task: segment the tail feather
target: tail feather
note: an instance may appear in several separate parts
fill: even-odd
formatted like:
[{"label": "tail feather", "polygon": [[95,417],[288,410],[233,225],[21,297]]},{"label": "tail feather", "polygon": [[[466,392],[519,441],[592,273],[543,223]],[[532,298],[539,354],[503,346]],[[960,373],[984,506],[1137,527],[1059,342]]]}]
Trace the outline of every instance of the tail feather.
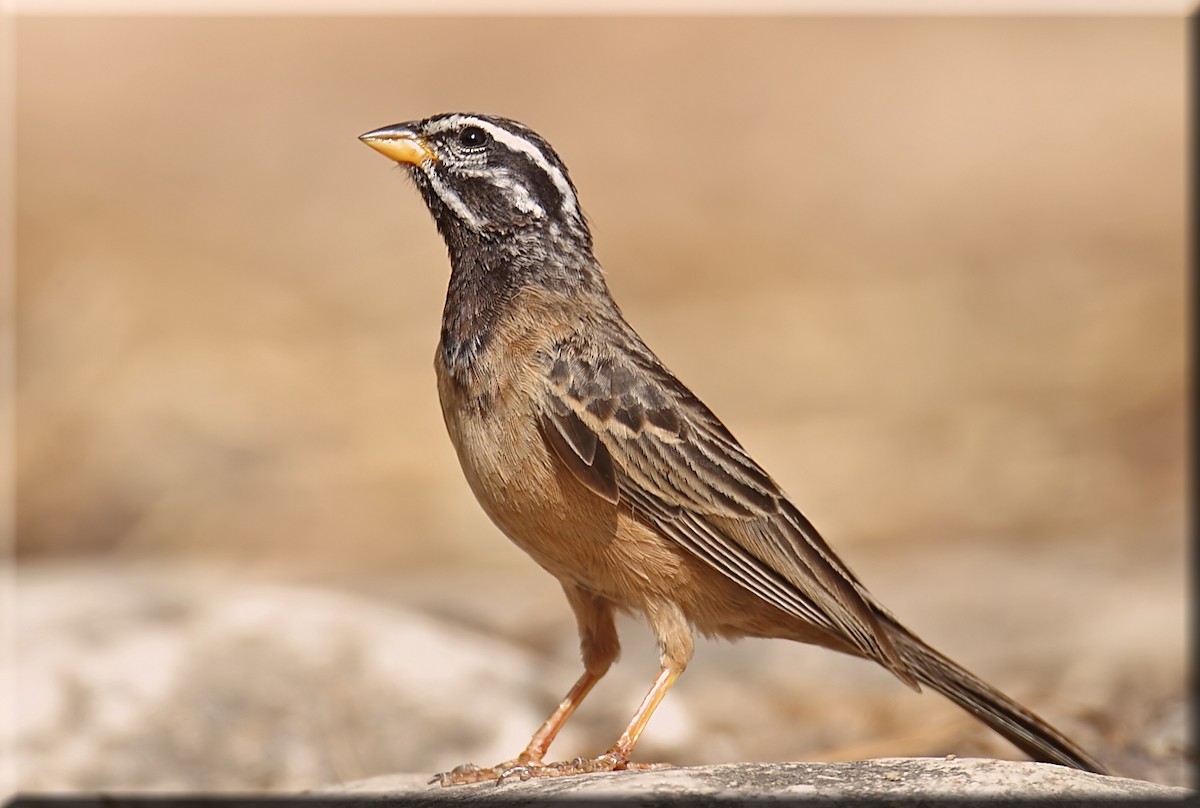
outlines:
[{"label": "tail feather", "polygon": [[1037,715],[941,654],[898,625],[891,638],[900,656],[908,665],[911,673],[921,682],[933,688],[972,714],[1035,760],[1052,763],[1101,774],[1108,774],[1103,766],[1068,738]]}]

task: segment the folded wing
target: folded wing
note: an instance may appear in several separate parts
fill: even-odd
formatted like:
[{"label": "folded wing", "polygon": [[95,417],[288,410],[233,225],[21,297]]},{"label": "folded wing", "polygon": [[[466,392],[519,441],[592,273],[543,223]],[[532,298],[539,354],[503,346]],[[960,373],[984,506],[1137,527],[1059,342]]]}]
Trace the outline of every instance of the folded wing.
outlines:
[{"label": "folded wing", "polygon": [[648,353],[600,353],[590,345],[561,343],[552,357],[541,407],[541,428],[548,445],[577,479],[603,499],[628,507],[635,517],[777,608],[847,639],[864,655],[882,662],[908,683],[914,682],[880,622],[880,608],[810,524],[711,411]]}]

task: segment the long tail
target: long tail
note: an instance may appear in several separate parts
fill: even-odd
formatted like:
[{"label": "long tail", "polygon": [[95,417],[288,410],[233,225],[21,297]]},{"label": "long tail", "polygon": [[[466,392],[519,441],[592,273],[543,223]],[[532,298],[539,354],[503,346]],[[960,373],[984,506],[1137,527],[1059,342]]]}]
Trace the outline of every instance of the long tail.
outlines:
[{"label": "long tail", "polygon": [[972,714],[1035,760],[1052,763],[1101,774],[1107,774],[1103,766],[1068,738],[1041,718],[932,648],[898,624],[893,624],[894,630],[890,637],[902,659],[907,663],[912,674],[921,682],[933,688]]}]

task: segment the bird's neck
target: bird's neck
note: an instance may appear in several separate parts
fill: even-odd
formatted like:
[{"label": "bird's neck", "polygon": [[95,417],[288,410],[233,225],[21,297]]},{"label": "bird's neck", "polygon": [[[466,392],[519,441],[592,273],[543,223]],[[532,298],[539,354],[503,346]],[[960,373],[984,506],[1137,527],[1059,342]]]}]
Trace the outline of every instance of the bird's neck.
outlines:
[{"label": "bird's neck", "polygon": [[515,278],[500,249],[487,252],[473,251],[451,252],[452,269],[443,314],[439,349],[443,363],[453,375],[460,375],[468,371],[476,358],[488,345],[503,315],[507,311],[516,292]]},{"label": "bird's neck", "polygon": [[452,267],[443,314],[439,352],[446,369],[456,376],[469,373],[474,360],[488,345],[500,323],[512,310],[516,296],[523,288],[538,287],[552,292],[576,294],[582,290],[595,290],[608,297],[607,289],[589,244],[565,244],[559,232],[548,230],[493,240],[470,231],[445,234]]}]

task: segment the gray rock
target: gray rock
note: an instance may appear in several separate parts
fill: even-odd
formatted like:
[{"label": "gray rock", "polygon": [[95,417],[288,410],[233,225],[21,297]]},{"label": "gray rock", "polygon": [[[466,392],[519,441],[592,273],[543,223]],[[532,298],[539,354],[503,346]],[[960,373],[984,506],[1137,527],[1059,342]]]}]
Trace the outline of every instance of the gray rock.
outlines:
[{"label": "gray rock", "polygon": [[437,804],[473,804],[498,798],[519,805],[563,798],[563,805],[580,798],[641,798],[638,804],[651,805],[687,799],[689,805],[728,804],[730,800],[798,800],[817,805],[841,803],[849,799],[893,797],[914,798],[1035,798],[1049,805],[1099,799],[1183,799],[1194,792],[1130,779],[1092,774],[1049,764],[949,757],[945,758],[886,758],[844,763],[741,763],[632,772],[620,772],[524,781],[515,780],[447,788],[428,784],[428,775],[403,774],[377,777],[314,791],[320,795],[415,797]]},{"label": "gray rock", "polygon": [[[26,791],[269,791],[292,793],[328,782],[361,783],[388,772],[436,772],[468,760],[487,765],[515,756],[579,672],[574,628],[555,585],[543,600],[524,577],[492,574],[465,584],[463,570],[406,579],[390,574],[372,597],[316,585],[265,581],[240,571],[175,564],[42,564],[23,564],[16,579],[13,665],[0,660],[0,691],[15,693],[11,722],[15,786]],[[871,759],[902,754],[913,758],[954,751],[963,759],[1012,753],[953,705],[906,691],[873,665],[793,644],[750,641],[737,645],[704,645],[695,669],[662,706],[638,748],[638,758],[692,765],[739,759]],[[1130,679],[1117,656],[1087,657],[1074,668],[1095,672],[1095,681],[1064,676],[1050,704],[1070,704],[1066,689],[1087,692],[1078,702],[1107,705],[1091,739],[1065,727],[1115,771],[1150,781],[1187,785],[1186,696],[1183,687],[1158,674],[1146,647],[1127,642],[1120,652],[1142,665]],[[656,669],[655,648],[646,628],[623,625],[626,654],[560,736],[550,753],[558,759],[596,753],[616,739]],[[676,769],[669,779],[718,769]],[[627,782],[620,776],[591,778],[586,783]],[[1138,611],[1134,628],[1153,623]],[[564,780],[535,788],[561,788]]]},{"label": "gray rock", "polygon": [[23,568],[18,584],[17,657],[12,670],[0,665],[0,688],[17,693],[14,728],[17,788],[37,791],[295,789],[399,769],[435,768],[443,749],[480,759],[503,759],[522,746],[545,715],[529,693],[539,678],[535,659],[509,644],[414,612],[308,586],[246,581],[232,575],[157,566],[105,568],[94,566]]}]

